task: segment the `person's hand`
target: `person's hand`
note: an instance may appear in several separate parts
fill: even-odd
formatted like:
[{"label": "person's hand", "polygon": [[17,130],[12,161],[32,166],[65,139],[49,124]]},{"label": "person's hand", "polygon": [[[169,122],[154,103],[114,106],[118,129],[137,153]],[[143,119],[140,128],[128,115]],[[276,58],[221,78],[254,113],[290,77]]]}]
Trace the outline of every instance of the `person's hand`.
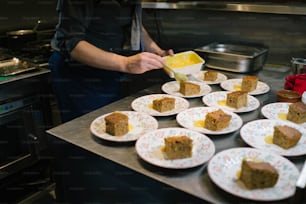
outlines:
[{"label": "person's hand", "polygon": [[162,57],[156,54],[151,53],[147,52],[143,52],[132,56],[127,57],[125,69],[127,73],[136,74],[141,74],[148,71],[162,68],[165,62],[164,61]]},{"label": "person's hand", "polygon": [[157,54],[162,57],[166,56],[170,56],[168,55],[173,56],[174,55],[174,51],[171,49],[167,50],[160,50],[162,51]]}]

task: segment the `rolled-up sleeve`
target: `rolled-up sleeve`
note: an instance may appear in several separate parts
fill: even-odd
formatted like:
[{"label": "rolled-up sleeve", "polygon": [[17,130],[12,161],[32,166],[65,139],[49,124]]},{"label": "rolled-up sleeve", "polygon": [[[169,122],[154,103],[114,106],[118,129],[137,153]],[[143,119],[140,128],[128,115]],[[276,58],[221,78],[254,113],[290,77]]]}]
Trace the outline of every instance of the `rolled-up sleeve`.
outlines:
[{"label": "rolled-up sleeve", "polygon": [[57,32],[57,46],[62,52],[66,52],[70,53],[76,46],[81,40],[86,40],[86,32],[93,16],[94,8],[94,0],[59,0],[57,10],[59,14],[59,21],[57,27],[56,26]]}]

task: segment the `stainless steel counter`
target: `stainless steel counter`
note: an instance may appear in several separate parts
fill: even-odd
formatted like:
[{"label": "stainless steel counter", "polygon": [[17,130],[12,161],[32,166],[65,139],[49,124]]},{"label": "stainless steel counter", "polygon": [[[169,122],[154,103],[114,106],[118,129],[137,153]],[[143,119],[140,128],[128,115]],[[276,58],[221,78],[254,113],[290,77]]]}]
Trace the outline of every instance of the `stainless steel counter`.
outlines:
[{"label": "stainless steel counter", "polygon": [[283,14],[302,15],[306,15],[306,5],[302,3],[292,3],[288,4],[284,3],[278,3],[268,2],[270,3],[265,2],[261,3],[255,2],[224,2],[220,1],[216,2],[210,1],[180,1],[174,2],[160,1],[158,2],[143,2],[142,4],[144,9],[198,9],[207,10],[230,11],[245,12],[266,13]]},{"label": "stainless steel counter", "polygon": [[[182,192],[193,196],[209,203],[232,203],[237,202],[242,203],[252,203],[252,201],[245,200],[226,193],[216,186],[210,179],[207,173],[207,163],[195,168],[183,170],[172,170],[160,168],[149,164],[139,158],[134,147],[134,143],[119,145],[115,145],[97,138],[90,133],[89,127],[92,121],[99,116],[117,110],[131,110],[130,104],[136,98],[148,94],[161,93],[160,84],[154,86],[141,91],[134,95],[130,96],[71,121],[49,130],[47,132],[51,137],[55,137],[93,153],[113,162],[146,176],[147,177],[176,189]],[[283,89],[284,79],[289,73],[281,69],[271,70],[265,69],[257,73],[261,81],[265,82],[270,85],[271,89],[269,93],[257,96],[261,103],[261,106],[271,102],[276,101],[276,90]],[[247,146],[241,139],[238,131],[230,134],[209,137],[215,142],[216,149],[216,153],[229,148]],[[159,128],[174,127],[178,126],[174,115],[167,117],[158,117]],[[261,117],[260,109],[251,112],[239,114],[245,123]],[[289,158],[301,170],[305,156]],[[189,99],[191,107],[202,106],[201,97],[194,99]],[[229,73],[223,72],[230,78],[241,77],[239,74]],[[218,84],[212,86],[213,91],[221,90]]]}]

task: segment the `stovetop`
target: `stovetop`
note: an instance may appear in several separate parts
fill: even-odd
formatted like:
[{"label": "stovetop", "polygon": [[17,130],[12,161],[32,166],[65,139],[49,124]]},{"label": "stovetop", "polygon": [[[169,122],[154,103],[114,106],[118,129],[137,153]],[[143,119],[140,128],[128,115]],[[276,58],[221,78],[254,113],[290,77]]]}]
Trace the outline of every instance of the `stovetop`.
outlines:
[{"label": "stovetop", "polygon": [[[52,50],[50,44],[50,40],[46,40],[36,41],[29,42],[23,47],[17,50],[11,50],[7,48],[0,47],[0,76],[2,77],[18,75],[27,72],[36,70],[39,68],[48,66],[48,60],[52,53]],[[17,59],[18,63],[15,63]]]},{"label": "stovetop", "polygon": [[17,50],[12,50],[4,47],[0,47],[0,61],[4,60],[8,60],[14,58],[14,57],[19,59],[28,61],[32,63],[38,64],[47,63],[52,53],[52,49],[50,43],[51,39],[46,39],[42,40],[39,40],[26,43],[24,47]]}]

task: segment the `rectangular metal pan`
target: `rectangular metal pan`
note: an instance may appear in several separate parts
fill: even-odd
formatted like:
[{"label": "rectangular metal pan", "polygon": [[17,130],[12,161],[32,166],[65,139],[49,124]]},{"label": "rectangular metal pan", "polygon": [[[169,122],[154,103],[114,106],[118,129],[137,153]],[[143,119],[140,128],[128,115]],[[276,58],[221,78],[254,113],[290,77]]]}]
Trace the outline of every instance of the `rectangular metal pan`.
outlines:
[{"label": "rectangular metal pan", "polygon": [[256,46],[237,44],[214,43],[195,49],[195,50],[200,56],[204,58],[206,62],[205,66],[209,68],[217,69],[222,70],[241,73],[253,72],[261,69],[264,65],[267,58],[268,48],[261,46],[263,47]]},{"label": "rectangular metal pan", "polygon": [[0,61],[0,76],[10,76],[20,74],[24,72],[26,72],[37,69],[39,67],[27,61],[23,61],[18,59],[19,58],[12,58],[12,59]]}]

